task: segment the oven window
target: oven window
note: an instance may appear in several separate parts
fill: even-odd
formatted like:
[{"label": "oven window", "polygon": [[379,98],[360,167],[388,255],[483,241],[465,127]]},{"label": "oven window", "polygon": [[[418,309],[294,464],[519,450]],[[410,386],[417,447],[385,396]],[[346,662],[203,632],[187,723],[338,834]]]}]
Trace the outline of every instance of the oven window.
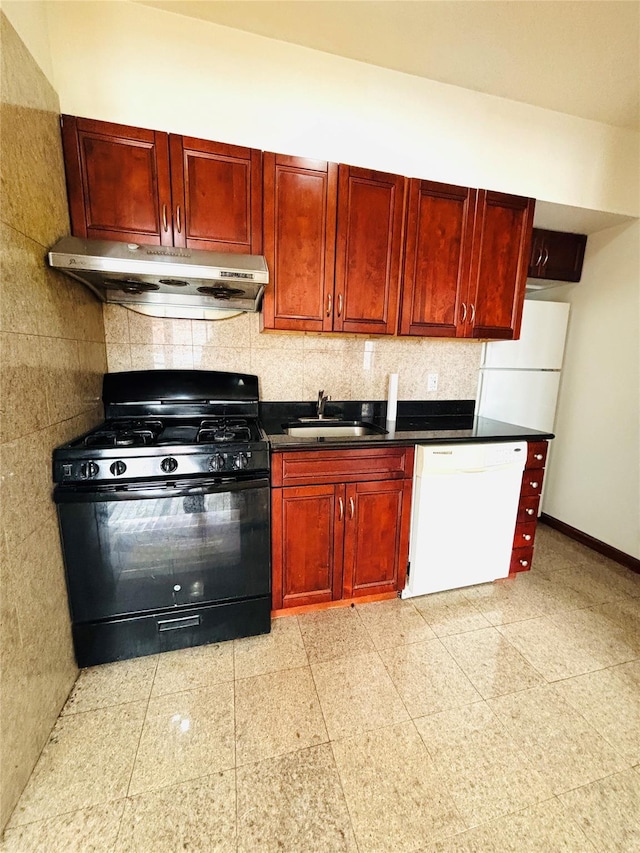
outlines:
[{"label": "oven window", "polygon": [[261,487],[201,495],[58,504],[73,621],[80,622],[157,609],[268,594],[270,587],[269,490]]}]

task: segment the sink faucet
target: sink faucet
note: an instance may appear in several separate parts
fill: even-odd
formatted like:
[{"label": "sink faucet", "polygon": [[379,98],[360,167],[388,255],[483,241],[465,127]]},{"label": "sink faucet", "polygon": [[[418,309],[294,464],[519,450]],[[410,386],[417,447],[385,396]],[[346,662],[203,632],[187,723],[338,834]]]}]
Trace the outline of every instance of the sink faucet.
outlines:
[{"label": "sink faucet", "polygon": [[325,406],[330,396],[324,396],[324,390],[319,390],[318,394],[317,407],[317,419],[324,419],[324,412]]}]

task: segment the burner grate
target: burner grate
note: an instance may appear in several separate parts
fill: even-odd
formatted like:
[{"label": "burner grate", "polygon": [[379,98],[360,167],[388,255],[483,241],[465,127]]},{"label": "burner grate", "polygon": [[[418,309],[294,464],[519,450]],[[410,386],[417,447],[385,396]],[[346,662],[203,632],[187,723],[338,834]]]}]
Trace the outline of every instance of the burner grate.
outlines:
[{"label": "burner grate", "polygon": [[197,443],[249,442],[252,438],[252,433],[246,419],[232,418],[223,418],[219,419],[206,419],[201,422],[196,439]]},{"label": "burner grate", "polygon": [[85,438],[84,446],[96,448],[148,446],[154,443],[163,429],[162,421],[150,420],[126,420],[110,422]]}]

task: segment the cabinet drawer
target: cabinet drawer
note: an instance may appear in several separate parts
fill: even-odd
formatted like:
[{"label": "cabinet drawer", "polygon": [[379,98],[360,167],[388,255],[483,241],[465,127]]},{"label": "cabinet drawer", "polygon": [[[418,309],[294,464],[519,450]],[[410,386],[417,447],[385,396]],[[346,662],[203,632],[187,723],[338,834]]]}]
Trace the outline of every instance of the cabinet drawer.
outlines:
[{"label": "cabinet drawer", "polygon": [[539,503],[540,500],[538,496],[521,498],[518,508],[517,521],[518,523],[527,522],[536,522]]},{"label": "cabinet drawer", "polygon": [[543,469],[525,469],[522,480],[521,497],[539,496],[541,492],[543,477]]},{"label": "cabinet drawer", "polygon": [[528,442],[526,469],[527,468],[543,468],[545,465],[548,448],[548,444],[545,440],[541,442]]},{"label": "cabinet drawer", "polygon": [[514,549],[533,547],[536,528],[536,521],[532,522],[525,522],[516,524],[513,546]]},{"label": "cabinet drawer", "polygon": [[513,549],[510,565],[510,574],[530,570],[533,556],[533,548],[531,545],[530,547]]},{"label": "cabinet drawer", "polygon": [[345,483],[376,479],[403,479],[411,477],[413,473],[413,456],[414,452],[412,447],[392,447],[386,448],[309,451],[296,451],[272,454],[272,486],[290,486],[306,484],[316,485],[340,482]]}]

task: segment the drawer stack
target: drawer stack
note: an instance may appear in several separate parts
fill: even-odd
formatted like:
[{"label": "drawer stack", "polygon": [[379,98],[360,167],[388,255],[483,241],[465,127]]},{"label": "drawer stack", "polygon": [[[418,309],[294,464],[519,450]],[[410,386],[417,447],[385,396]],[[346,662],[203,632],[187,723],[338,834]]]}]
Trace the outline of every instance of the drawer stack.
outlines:
[{"label": "drawer stack", "polygon": [[528,442],[527,464],[523,474],[510,569],[510,574],[529,570],[531,566],[540,499],[548,447],[548,441]]}]

